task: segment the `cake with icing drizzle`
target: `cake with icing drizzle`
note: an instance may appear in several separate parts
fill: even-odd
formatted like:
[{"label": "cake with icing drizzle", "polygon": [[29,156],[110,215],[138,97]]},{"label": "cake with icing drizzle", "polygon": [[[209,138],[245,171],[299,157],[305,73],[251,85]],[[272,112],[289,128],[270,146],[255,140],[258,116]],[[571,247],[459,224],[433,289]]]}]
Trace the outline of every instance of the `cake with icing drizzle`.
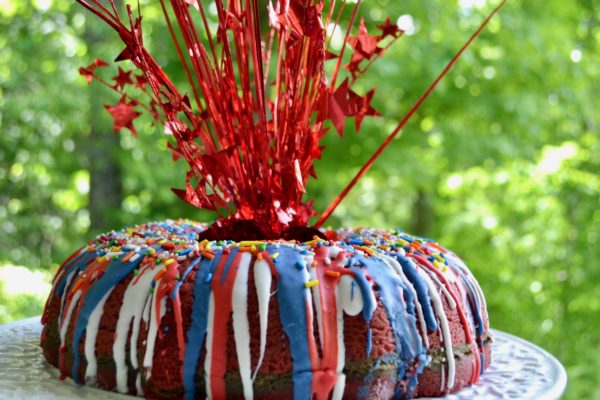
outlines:
[{"label": "cake with icing drizzle", "polygon": [[178,86],[160,65],[145,41],[140,1],[75,0],[114,31],[125,47],[115,60],[133,66],[134,70],[119,68],[111,83],[101,71],[110,65],[99,58],[79,70],[88,83],[95,81],[119,93],[118,104],[105,107],[113,118],[115,131],[125,128],[137,135],[134,121],[144,112],[172,138],[167,145],[175,160],[181,158],[188,164],[184,189],[173,189],[177,196],[194,207],[214,212],[216,221],[209,226],[185,220],[150,223],[104,234],[75,252],[59,267],[43,316],[42,346],[47,360],[78,383],[150,398],[189,399],[384,399],[444,395],[476,382],[492,360],[485,299],[477,282],[460,258],[435,242],[399,231],[367,229],[326,231],[321,227],[397,135],[507,0],[501,0],[347,184],[321,213],[316,212],[306,189],[309,178],[317,176],[314,161],[321,158],[325,136],[333,130],[343,137],[349,119],[358,133],[365,118],[381,115],[372,105],[374,91],[358,81],[372,65],[404,32],[388,18],[373,31],[357,13],[361,1],[293,0],[160,1],[163,27],[170,34],[185,84]]},{"label": "cake with icing drizzle", "polygon": [[488,320],[484,296],[473,275],[456,255],[435,242],[398,231],[362,229],[326,232],[327,240],[317,237],[309,241],[197,241],[207,226],[186,220],[150,223],[104,234],[75,252],[59,267],[43,316],[44,328],[41,343],[47,360],[76,382],[149,398],[277,399],[406,398],[444,395],[476,382],[491,360]]}]

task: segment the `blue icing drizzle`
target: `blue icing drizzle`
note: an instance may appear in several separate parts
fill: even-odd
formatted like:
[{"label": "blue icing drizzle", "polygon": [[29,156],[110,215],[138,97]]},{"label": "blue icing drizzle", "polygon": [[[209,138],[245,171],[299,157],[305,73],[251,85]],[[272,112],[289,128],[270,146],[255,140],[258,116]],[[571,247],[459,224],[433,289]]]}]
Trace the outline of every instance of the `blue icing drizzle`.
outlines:
[{"label": "blue icing drizzle", "polygon": [[195,375],[202,348],[204,343],[207,329],[208,318],[209,302],[211,291],[211,280],[206,278],[213,275],[222,253],[218,252],[213,260],[203,259],[196,273],[193,301],[191,315],[191,324],[187,332],[187,340],[183,366],[183,380],[185,395],[185,399],[194,399],[195,395]]},{"label": "blue icing drizzle", "polygon": [[127,276],[138,266],[143,257],[139,257],[134,261],[129,261],[124,263],[119,259],[111,261],[104,273],[91,287],[83,300],[83,305],[81,311],[77,317],[73,334],[73,351],[74,357],[72,371],[72,376],[77,384],[81,383],[78,375],[78,371],[80,360],[80,353],[78,350],[78,346],[83,335],[87,328],[90,316],[98,304],[110,290]]},{"label": "blue icing drizzle", "polygon": [[[476,333],[476,341],[479,348],[483,350],[483,344],[484,324],[479,301],[476,295],[473,287],[461,269],[457,267],[449,260],[447,260],[450,268],[457,272],[467,289],[467,296],[469,307],[469,313],[473,322],[474,330]],[[483,373],[485,369],[485,360],[483,351],[480,351],[480,361],[481,359],[480,373]]]},{"label": "blue icing drizzle", "polygon": [[484,324],[482,316],[480,310],[480,305],[474,290],[470,282],[461,274],[461,277],[467,288],[468,294],[469,305],[471,309],[472,315],[474,321],[474,325],[475,331],[479,339],[484,333]]},{"label": "blue icing drizzle", "polygon": [[367,331],[367,344],[366,351],[367,357],[370,357],[372,350],[372,329],[369,327]]},{"label": "blue icing drizzle", "polygon": [[72,274],[73,270],[81,271],[87,268],[87,263],[89,260],[97,257],[97,252],[90,252],[86,251],[81,253],[76,256],[64,266],[65,272],[56,286],[55,295],[58,297],[60,297],[66,288],[68,274]]},{"label": "blue icing drizzle", "polygon": [[187,276],[191,271],[202,259],[203,258],[199,257],[190,262],[182,274],[180,280],[177,281],[174,286],[171,293],[171,300],[174,300],[176,298],[180,288],[185,280]]},{"label": "blue icing drizzle", "polygon": [[223,271],[221,278],[221,284],[224,284],[226,280],[229,270],[231,267],[234,261],[239,250],[239,248],[237,247],[233,247],[235,248],[232,248],[225,265]]},{"label": "blue icing drizzle", "polygon": [[365,273],[363,269],[354,265],[353,264],[353,259],[349,260],[349,265],[350,269],[354,272],[354,281],[358,286],[362,296],[363,300],[363,306],[362,315],[365,321],[368,325],[371,320],[377,304],[373,301],[372,290],[371,286],[366,277]]},{"label": "blue icing drizzle", "polygon": [[267,251],[271,254],[279,252],[280,263],[276,264],[277,271],[279,275],[277,279],[277,297],[280,311],[279,315],[284,331],[288,337],[293,365],[293,400],[307,400],[311,398],[312,368],[309,353],[307,335],[308,331],[306,309],[306,296],[307,290],[305,286],[307,276],[305,271],[289,267],[302,261],[301,255],[296,249],[284,246],[268,246]]},{"label": "blue icing drizzle", "polygon": [[472,312],[473,321],[476,334],[480,336],[484,334],[484,325],[483,318],[481,314],[481,308],[474,289],[472,285],[465,275],[461,269],[454,265],[452,261],[448,260],[448,266],[454,270],[461,278],[467,289],[468,295],[469,305]]},{"label": "blue icing drizzle", "polygon": [[[426,351],[422,345],[421,338],[417,330],[415,315],[408,312],[410,308],[414,309],[414,301],[409,305],[412,296],[407,296],[408,291],[393,269],[380,259],[374,258],[367,258],[361,255],[354,255],[350,261],[350,265],[359,264],[363,265],[378,287],[379,298],[384,306],[394,336],[396,347],[396,360],[398,385],[397,386],[396,397],[411,396],[416,387],[418,375],[424,367],[427,358]],[[412,368],[416,361],[418,368]],[[407,381],[408,385],[403,384]]]},{"label": "blue icing drizzle", "polygon": [[438,326],[431,304],[426,284],[419,275],[413,261],[408,258],[397,253],[389,253],[389,255],[396,259],[400,264],[404,274],[411,283],[417,293],[417,297],[422,307],[425,321],[427,326],[427,330],[430,332],[437,330]]}]

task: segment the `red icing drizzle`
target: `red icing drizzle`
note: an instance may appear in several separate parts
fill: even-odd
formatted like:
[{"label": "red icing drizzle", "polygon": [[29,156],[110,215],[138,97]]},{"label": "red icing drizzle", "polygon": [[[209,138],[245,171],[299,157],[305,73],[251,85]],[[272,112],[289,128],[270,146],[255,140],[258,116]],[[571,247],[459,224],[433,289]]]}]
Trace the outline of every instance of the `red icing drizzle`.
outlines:
[{"label": "red icing drizzle", "polygon": [[479,379],[481,363],[479,349],[471,334],[465,313],[462,307],[462,303],[458,299],[454,290],[450,290],[451,288],[449,283],[442,273],[436,268],[424,257],[420,255],[412,253],[408,253],[407,256],[411,257],[418,261],[422,265],[426,267],[437,276],[445,287],[449,289],[448,292],[456,303],[458,314],[464,328],[466,340],[471,346],[475,353],[474,361],[475,365],[471,378],[471,383],[475,383]]},{"label": "red icing drizzle", "polygon": [[354,275],[352,270],[343,267],[342,263],[346,254],[341,251],[336,259],[328,263],[329,249],[325,246],[313,248],[315,253],[314,266],[319,283],[318,288],[320,299],[321,316],[322,320],[320,334],[322,346],[322,358],[318,354],[312,329],[313,325],[312,311],[307,300],[307,324],[309,331],[307,335],[313,374],[312,387],[312,392],[318,400],[327,400],[337,381],[338,355],[338,330],[336,288],[342,275]]},{"label": "red icing drizzle", "polygon": [[[94,259],[90,265],[76,280],[73,286],[70,290],[63,310],[68,310],[72,301],[77,291],[81,290],[81,295],[78,300],[78,305],[70,317],[70,320],[74,319],[76,320],[82,309],[84,302],[83,300],[88,292],[91,288],[96,280],[100,278],[110,263],[110,260],[106,260],[102,262],[98,261],[98,259]],[[65,368],[65,358],[66,348],[65,344],[62,344],[59,350],[59,369],[63,375],[68,375],[68,374]],[[62,317],[60,326],[70,321],[66,321],[67,313],[66,312]],[[79,351],[76,348],[72,351]]]},{"label": "red icing drizzle", "polygon": [[62,277],[62,274],[65,273],[64,267],[68,263],[82,252],[86,247],[83,248],[76,251],[72,254],[61,264],[53,278],[52,283],[52,289],[47,299],[44,307],[44,311],[41,318],[41,325],[45,325],[47,321],[48,304],[49,306],[50,301],[53,297],[56,287],[56,283],[59,277]]},{"label": "red icing drizzle", "polygon": [[138,272],[132,283],[132,285],[136,285],[140,279],[143,274],[149,269],[154,269],[155,263],[155,258],[144,257],[138,267]]},{"label": "red icing drizzle", "polygon": [[[162,299],[169,295],[170,295],[177,280],[176,277],[179,273],[179,264],[177,261],[173,261],[164,267],[163,271],[159,272],[154,279],[157,283],[157,288],[156,303],[155,307],[156,311],[156,320],[160,322],[160,316]],[[183,322],[181,312],[181,305],[179,295],[177,295],[173,301],[173,307],[177,330],[177,335],[179,350],[179,356],[181,360],[183,360],[185,349],[185,342],[183,332]],[[163,334],[160,329],[158,333],[161,338]]]},{"label": "red icing drizzle", "polygon": [[237,274],[240,258],[243,253],[237,253],[222,283],[224,271],[228,260],[231,255],[225,255],[225,250],[216,268],[211,285],[215,307],[213,326],[212,355],[210,370],[210,381],[211,397],[217,399],[222,399],[226,398],[226,393],[225,376],[227,365],[227,352],[228,324],[232,310],[232,293],[234,284]]}]

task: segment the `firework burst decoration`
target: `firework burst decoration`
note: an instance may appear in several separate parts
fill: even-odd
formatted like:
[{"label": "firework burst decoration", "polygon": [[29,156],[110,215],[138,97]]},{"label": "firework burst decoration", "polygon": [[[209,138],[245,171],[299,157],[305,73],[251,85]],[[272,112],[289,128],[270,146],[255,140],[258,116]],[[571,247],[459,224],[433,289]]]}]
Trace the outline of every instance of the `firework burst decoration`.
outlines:
[{"label": "firework burst decoration", "polygon": [[[498,5],[415,104],[350,183],[321,215],[315,225],[309,229],[309,218],[316,215],[311,201],[304,201],[307,179],[315,177],[314,160],[320,158],[323,148],[321,141],[332,127],[342,137],[347,119],[353,119],[358,131],[365,117],[380,115],[371,105],[374,88],[361,95],[353,89],[356,82],[369,68],[403,33],[389,18],[372,33],[368,31],[364,19],[357,20],[361,1],[333,0],[272,0],[267,3],[256,0],[214,0],[219,25],[212,30],[207,14],[208,4],[199,0],[160,0],[161,8],[183,71],[189,84],[189,93],[181,93],[144,46],[141,10],[139,4],[135,10],[129,4],[120,14],[114,1],[76,0],[116,31],[125,46],[115,61],[130,60],[139,72],[119,69],[113,83],[103,80],[95,71],[109,64],[99,59],[79,71],[89,83],[95,80],[122,94],[118,104],[105,107],[113,118],[115,131],[126,128],[138,135],[133,122],[144,110],[174,138],[169,147],[175,158],[184,158],[188,164],[185,189],[172,189],[180,198],[196,207],[216,212],[220,218],[202,235],[210,239],[263,239],[312,237],[350,190],[369,168],[503,4]],[[331,41],[334,33],[344,36],[338,52],[333,51]],[[340,22],[345,11],[351,15],[344,27]],[[130,88],[140,95],[132,97]],[[333,68],[324,68],[330,62]]]}]

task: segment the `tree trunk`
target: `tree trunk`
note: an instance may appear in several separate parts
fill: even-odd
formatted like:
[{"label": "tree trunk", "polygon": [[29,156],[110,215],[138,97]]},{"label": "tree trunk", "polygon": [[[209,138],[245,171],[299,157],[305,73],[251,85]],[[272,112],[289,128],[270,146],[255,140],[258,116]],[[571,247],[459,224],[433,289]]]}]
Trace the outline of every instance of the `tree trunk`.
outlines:
[{"label": "tree trunk", "polygon": [[427,193],[423,188],[419,188],[417,192],[417,196],[413,205],[411,221],[410,225],[411,233],[422,236],[428,236],[431,223],[432,213]]},{"label": "tree trunk", "polygon": [[[123,195],[122,182],[122,173],[118,160],[118,151],[120,147],[118,135],[113,132],[109,116],[104,110],[102,98],[107,97],[109,93],[98,85],[93,84],[88,87],[90,108],[89,115],[89,121],[91,126],[89,139],[85,148],[88,156],[90,177],[89,208],[91,224],[91,229],[95,231],[110,229],[114,221],[110,214],[120,209]],[[95,25],[93,16],[87,15],[85,34],[85,40],[88,48],[95,49],[94,43],[98,43],[102,38]]]}]

